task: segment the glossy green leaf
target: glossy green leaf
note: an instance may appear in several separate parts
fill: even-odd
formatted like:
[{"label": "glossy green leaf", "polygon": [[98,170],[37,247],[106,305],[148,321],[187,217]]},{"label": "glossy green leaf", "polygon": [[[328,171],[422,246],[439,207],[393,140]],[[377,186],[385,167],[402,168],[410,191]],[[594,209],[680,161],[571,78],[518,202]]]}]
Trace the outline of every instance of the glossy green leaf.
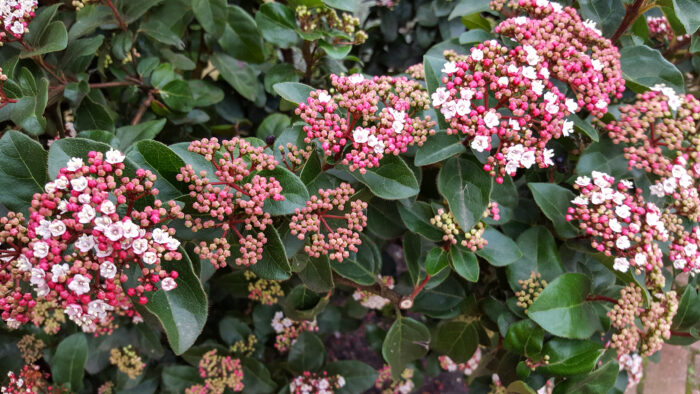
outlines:
[{"label": "glossy green leaf", "polygon": [[427,141],[417,151],[414,160],[414,164],[417,166],[423,166],[433,164],[447,159],[453,156],[466,152],[466,148],[462,145],[460,136],[456,135],[449,135],[443,132],[439,132],[427,139]]},{"label": "glossy green leaf", "polygon": [[56,352],[52,360],[51,367],[51,374],[54,383],[63,385],[66,390],[78,391],[83,385],[84,370],[89,351],[86,336],[82,333],[75,333],[61,341],[56,349]]},{"label": "glossy green leaf", "polygon": [[298,274],[305,286],[318,293],[330,291],[334,286],[332,275],[332,271],[329,258],[325,255],[318,258],[305,257],[309,260],[305,267]]},{"label": "glossy green leaf", "polygon": [[48,158],[48,174],[50,179],[55,179],[58,174],[60,169],[65,167],[68,161],[73,157],[77,157],[82,158],[84,162],[87,162],[88,154],[91,151],[106,152],[113,148],[106,144],[95,141],[79,138],[72,138],[70,139],[61,139],[53,143],[49,149]]},{"label": "glossy green leaf", "polygon": [[516,322],[510,325],[503,343],[505,348],[512,352],[534,359],[539,355],[543,348],[543,342],[545,333],[544,330],[531,320],[527,319]]},{"label": "glossy green leaf", "polygon": [[290,367],[298,373],[302,373],[305,371],[317,371],[325,364],[326,350],[320,338],[314,333],[306,331],[302,331],[294,344],[289,351],[288,362]]},{"label": "glossy green leaf", "polygon": [[679,93],[684,93],[685,89],[683,76],[674,64],[665,59],[659,51],[644,45],[628,47],[620,48],[620,62],[622,70],[622,74],[631,89],[636,92],[641,92],[657,84],[664,84],[671,87]]},{"label": "glossy green leaf", "polygon": [[574,199],[575,195],[569,190],[555,184],[545,183],[529,183],[528,186],[532,193],[535,201],[546,217],[551,220],[558,235],[564,238],[571,238],[577,236],[578,232],[576,228],[573,224],[566,220],[565,216],[568,208],[571,204],[570,201]]},{"label": "glossy green leaf", "polygon": [[377,378],[378,374],[376,370],[370,366],[362,362],[354,360],[343,360],[330,363],[326,366],[325,371],[330,375],[342,375],[346,384],[340,388],[333,391],[338,394],[360,394],[371,388],[374,384]]},{"label": "glossy green leaf", "polygon": [[513,263],[522,257],[522,252],[516,243],[510,238],[493,228],[489,227],[483,233],[482,238],[488,242],[483,248],[476,251],[477,255],[487,260],[491,265],[499,267],[508,265]]},{"label": "glossy green leaf", "polygon": [[293,10],[280,3],[275,2],[263,4],[255,15],[255,19],[259,29],[266,41],[273,42],[277,45],[283,48],[287,48],[293,45],[297,42],[298,38],[296,31],[296,20]]},{"label": "glossy green leaf", "polygon": [[621,0],[581,0],[579,12],[581,16],[584,20],[588,19],[596,23],[598,29],[600,29],[605,37],[610,37],[617,29],[625,15],[625,8]]},{"label": "glossy green leaf", "polygon": [[700,3],[696,0],[672,0],[676,15],[684,27],[687,33],[692,35],[697,31],[700,26]]},{"label": "glossy green leaf", "polygon": [[683,293],[682,297],[681,297],[677,312],[673,319],[673,327],[680,330],[685,330],[697,324],[700,320],[700,295],[697,288],[691,285],[688,285]]},{"label": "glossy green leaf", "polygon": [[551,334],[566,338],[581,339],[588,339],[599,326],[593,307],[586,299],[590,291],[590,279],[585,275],[577,273],[565,273],[547,285],[536,300],[528,309],[528,317],[534,321]]},{"label": "glossy green leaf", "polygon": [[378,167],[367,169],[366,173],[362,174],[358,171],[353,171],[351,174],[354,178],[366,185],[372,192],[376,196],[386,200],[396,200],[411,197],[419,193],[419,184],[413,172],[400,157],[392,155],[386,155],[380,162]]},{"label": "glossy green leaf", "polygon": [[446,251],[440,247],[434,247],[428,254],[426,258],[425,264],[425,268],[428,275],[434,276],[448,266],[449,262],[448,259],[448,255]]},{"label": "glossy green leaf", "polygon": [[603,345],[589,340],[575,340],[560,338],[553,338],[546,343],[543,350],[543,354],[549,356],[549,363],[538,368],[538,372],[557,375],[575,375],[591,371],[596,365],[599,359],[605,350]]},{"label": "glossy green leaf", "polygon": [[296,104],[300,103],[305,102],[308,97],[310,92],[316,90],[310,86],[301,83],[293,82],[281,82],[274,85],[273,86],[274,91],[286,100]]},{"label": "glossy green leaf", "polygon": [[463,320],[452,320],[450,321],[443,321],[439,323],[435,335],[435,339],[431,345],[435,350],[448,356],[456,363],[463,363],[469,360],[476,350],[479,342],[479,337],[475,323],[471,323]]},{"label": "glossy green leaf", "polygon": [[381,265],[381,262],[377,248],[371,240],[364,235],[360,235],[362,240],[362,244],[358,246],[358,252],[351,252],[349,257],[340,262],[332,259],[331,264],[334,271],[340,275],[357,283],[363,285],[370,285],[374,284]]},{"label": "glossy green leaf", "polygon": [[150,140],[155,138],[162,130],[166,123],[166,119],[161,119],[159,120],[148,121],[132,126],[126,126],[118,128],[115,134],[120,142],[118,149],[125,152],[133,143],[143,140]]},{"label": "glossy green leaf", "polygon": [[41,193],[44,189],[44,185],[48,182],[47,163],[48,154],[39,143],[19,132],[10,129],[0,139],[0,203],[12,211],[26,212],[30,205],[34,193]]},{"label": "glossy green leaf", "polygon": [[189,112],[192,108],[192,95],[188,83],[178,79],[171,81],[161,88],[159,90],[159,94],[165,105],[173,110],[181,112]]},{"label": "glossy green leaf", "polygon": [[264,232],[268,242],[264,245],[262,257],[258,262],[250,267],[251,271],[260,277],[273,280],[285,280],[289,278],[291,274],[291,268],[289,265],[283,244],[277,231],[273,226],[267,226]]},{"label": "glossy green leaf", "polygon": [[314,320],[317,316],[325,307],[328,303],[329,299],[328,297],[323,297],[307,288],[303,285],[298,285],[291,290],[286,296],[282,305],[284,314],[291,319],[296,320]]},{"label": "glossy green leaf", "polygon": [[259,96],[264,95],[264,90],[262,84],[258,81],[256,73],[252,67],[247,64],[228,55],[221,53],[215,53],[211,58],[211,62],[221,74],[221,75],[240,95],[249,100],[255,102]]},{"label": "glossy green leaf", "polygon": [[475,254],[464,247],[460,245],[452,245],[450,248],[450,255],[453,268],[457,274],[471,282],[477,282],[479,277],[480,270],[477,258]]},{"label": "glossy green leaf", "polygon": [[157,198],[164,202],[180,198],[188,194],[188,189],[185,183],[176,180],[177,176],[180,172],[180,168],[185,166],[184,161],[176,154],[166,146],[159,142],[151,140],[142,140],[135,144],[134,147],[127,156],[131,160],[140,168],[151,171],[157,177],[154,186],[159,191]]},{"label": "glossy green leaf", "polygon": [[489,203],[489,198],[491,191],[491,177],[477,165],[464,159],[454,158],[447,161],[440,170],[438,177],[438,190],[447,201],[451,212],[463,231],[468,231],[480,221]]},{"label": "glossy green leaf", "polygon": [[215,37],[221,37],[224,32],[227,20],[227,0],[192,0],[192,9],[195,16],[206,32]]},{"label": "glossy green leaf", "polygon": [[401,375],[407,364],[422,357],[427,353],[430,340],[430,333],[425,325],[411,318],[399,316],[388,331],[382,346],[382,354],[384,359],[390,365],[393,379],[397,379]]},{"label": "glossy green leaf", "polygon": [[24,48],[19,56],[22,58],[27,58],[52,52],[61,51],[67,47],[68,37],[66,27],[62,21],[53,21],[59,4],[41,9],[38,14],[29,25],[29,32],[22,38],[30,49]]},{"label": "glossy green leaf", "polygon": [[228,23],[225,27],[223,34],[219,39],[219,43],[227,54],[238,59],[254,63],[260,63],[265,60],[262,37],[259,32],[255,21],[245,10],[238,6],[231,4],[228,8]]},{"label": "glossy green leaf", "polygon": [[606,363],[591,373],[583,375],[578,375],[570,378],[559,384],[555,387],[554,394],[574,394],[583,393],[587,394],[606,393],[613,387],[617,378],[619,371],[619,365],[617,361],[611,360]]},{"label": "glossy green leaf", "polygon": [[161,378],[162,388],[165,393],[170,393],[174,394],[183,392],[188,388],[194,385],[203,383],[203,379],[201,377],[197,368],[191,366],[179,365],[170,365],[165,367],[164,367],[161,373]]},{"label": "glossy green leaf", "polygon": [[453,19],[459,17],[476,13],[490,10],[490,2],[487,0],[459,0],[450,14],[448,19]]},{"label": "glossy green leaf", "polygon": [[542,274],[542,279],[550,282],[563,273],[564,270],[555,240],[547,228],[539,226],[528,229],[517,238],[517,243],[523,255],[519,260],[507,267],[507,276],[512,289],[520,289],[518,281],[528,279],[531,272]]},{"label": "glossy green leaf", "polygon": [[580,132],[586,135],[590,138],[595,142],[599,142],[599,135],[596,129],[592,126],[590,122],[582,119],[576,114],[569,115],[570,120],[574,122],[574,128]]},{"label": "glossy green leaf", "polygon": [[422,201],[408,202],[410,201],[403,201],[396,205],[401,218],[406,227],[413,232],[421,235],[427,239],[436,242],[442,240],[444,233],[435,227],[430,223],[430,219],[435,216],[431,206],[427,203]]},{"label": "glossy green leaf", "polygon": [[278,201],[269,200],[265,204],[265,210],[273,216],[280,215],[286,215],[293,214],[295,210],[303,208],[310,197],[307,188],[298,176],[281,166],[277,166],[274,170],[264,170],[259,173],[260,176],[271,177],[279,181],[282,188],[282,194],[286,199]]},{"label": "glossy green leaf", "polygon": [[241,359],[243,371],[243,382],[246,393],[265,394],[274,392],[277,385],[272,379],[269,371],[264,364],[253,358],[245,357]]}]

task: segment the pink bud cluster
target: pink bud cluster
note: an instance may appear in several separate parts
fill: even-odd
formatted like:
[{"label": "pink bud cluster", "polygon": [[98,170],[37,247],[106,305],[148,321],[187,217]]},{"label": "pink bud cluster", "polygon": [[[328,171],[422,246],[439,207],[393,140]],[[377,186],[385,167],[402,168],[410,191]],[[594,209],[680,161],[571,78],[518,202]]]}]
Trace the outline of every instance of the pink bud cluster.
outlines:
[{"label": "pink bud cluster", "polygon": [[685,41],[690,39],[690,35],[688,34],[676,37],[676,36],[666,16],[656,17],[651,16],[646,18],[647,25],[649,30],[649,38],[652,40],[658,41],[662,43],[672,43]]},{"label": "pink bud cluster", "polygon": [[14,41],[22,38],[28,31],[28,25],[35,16],[35,11],[38,6],[38,0],[3,0],[0,4],[0,16],[2,23],[2,30],[0,30],[0,47],[4,41]]},{"label": "pink bud cluster", "polygon": [[[392,301],[373,293],[364,290],[356,289],[353,295],[353,299],[357,301],[366,308],[371,309],[381,310]],[[380,274],[379,279],[385,288],[394,289],[395,284],[394,278],[389,276],[381,276]]]},{"label": "pink bud cluster", "polygon": [[301,332],[306,331],[314,332],[319,330],[316,321],[295,321],[284,316],[283,312],[279,311],[272,318],[271,325],[277,335],[276,337],[275,348],[281,352],[287,352],[296,341]]},{"label": "pink bud cluster", "polygon": [[592,172],[592,179],[581,175],[575,182],[574,188],[580,193],[572,202],[573,206],[568,208],[566,220],[579,220],[579,226],[591,240],[591,245],[598,251],[615,258],[613,268],[626,273],[630,267],[637,273],[644,271],[651,272],[655,279],[664,282],[660,271],[663,264],[663,257],[658,243],[668,241],[669,233],[664,223],[661,210],[654,204],[645,201],[641,194],[641,189],[633,189],[632,183],[624,180],[616,183],[614,178],[604,173]]},{"label": "pink bud cluster", "polygon": [[185,215],[185,224],[195,232],[202,229],[219,228],[223,231],[223,235],[216,238],[210,245],[203,241],[195,249],[202,259],[208,260],[217,268],[226,266],[226,258],[231,256],[228,236],[234,236],[238,243],[240,256],[236,257],[235,265],[253,266],[260,259],[267,240],[263,232],[272,222],[271,215],[263,210],[266,202],[284,200],[280,183],[274,177],[261,175],[261,171],[272,170],[279,164],[272,155],[265,153],[265,147],[256,147],[244,139],[236,137],[219,143],[216,138],[194,141],[189,145],[188,150],[201,155],[216,168],[214,174],[208,174],[203,170],[198,172],[189,164],[180,169],[177,180],[189,183],[190,196],[195,200],[191,205],[200,215]]},{"label": "pink bud cluster", "polygon": [[553,165],[554,151],[545,147],[551,139],[569,135],[573,129],[573,123],[566,120],[566,116],[575,111],[578,106],[573,99],[567,99],[551,82],[547,63],[530,45],[509,50],[495,41],[487,41],[472,48],[469,56],[462,60],[448,62],[444,65],[442,82],[444,86],[439,88],[432,95],[432,105],[440,110],[448,124],[447,134],[466,134],[471,147],[478,152],[492,152],[493,137],[497,137],[499,142],[495,154],[491,155],[484,167],[500,183],[504,175],[514,175],[519,168],[530,168],[534,165],[543,168]]},{"label": "pink bud cluster", "polygon": [[[65,168],[60,169],[56,179],[45,186],[46,193],[35,194],[31,203],[27,232],[28,242],[15,262],[17,270],[24,273],[23,278],[28,277],[36,298],[28,301],[28,307],[37,300],[56,302],[70,319],[77,323],[85,332],[110,332],[114,313],[139,318],[128,297],[136,297],[140,304],[148,303],[147,293],[161,289],[168,291],[176,288],[177,271],[168,272],[161,267],[162,260],[178,260],[182,257],[178,250],[180,243],[172,237],[175,231],[162,225],[163,221],[183,216],[173,200],[166,205],[157,199],[140,210],[134,208],[135,203],[158,194],[158,190],[152,187],[156,177],[147,170],[138,169],[132,179],[124,174],[124,155],[112,149],[108,153],[89,152],[87,165],[81,158],[71,158]],[[4,320],[25,323],[31,318],[28,314],[12,314],[6,298],[0,301]],[[132,264],[138,265],[136,282],[124,291],[127,279],[124,269],[129,269]]]},{"label": "pink bud cluster", "polygon": [[326,373],[328,372],[314,373],[306,371],[301,375],[297,376],[290,382],[289,389],[290,393],[295,394],[333,394],[335,390],[344,387],[346,383],[344,378],[340,375],[334,375],[330,376]]},{"label": "pink bud cluster", "polygon": [[620,371],[625,370],[627,374],[628,379],[627,388],[631,387],[639,383],[644,374],[643,363],[643,358],[638,354],[629,353],[618,357],[620,367]]},{"label": "pink bud cluster", "polygon": [[477,347],[476,351],[470,359],[466,362],[457,364],[451,359],[448,356],[444,355],[439,356],[439,360],[441,368],[449,372],[462,371],[465,376],[471,375],[477,368],[481,360],[482,356],[481,348]]},{"label": "pink bud cluster", "polygon": [[188,394],[206,394],[223,393],[229,390],[236,392],[244,390],[243,377],[243,369],[239,359],[235,359],[228,355],[224,356],[219,354],[216,348],[203,355],[199,362],[198,366],[200,375],[204,380],[204,384],[191,386],[184,391]]},{"label": "pink bud cluster", "polygon": [[[301,240],[305,239],[310,232],[310,244],[305,245],[305,252],[316,259],[322,255],[329,255],[330,259],[340,261],[349,257],[350,252],[358,252],[357,246],[362,243],[359,235],[367,224],[367,218],[364,211],[367,207],[367,203],[360,200],[350,201],[355,191],[349,184],[343,183],[338,188],[330,190],[319,189],[318,194],[311,197],[304,208],[296,209],[289,225],[291,234],[295,235]],[[345,212],[346,205],[349,205],[349,211]]]},{"label": "pink bud cluster", "polygon": [[[594,22],[587,20],[583,22],[573,7],[563,7],[559,4],[545,0],[509,0],[507,6],[516,12],[524,13],[528,15],[509,18],[494,28],[495,32],[514,39],[523,45],[532,46],[538,55],[544,58],[551,68],[554,77],[568,84],[578,99],[578,107],[584,108],[595,116],[602,117],[606,112],[611,97],[621,98],[626,85],[622,76],[618,50],[609,39],[605,38]],[[495,10],[502,11],[506,1],[502,0],[494,0],[491,4]]]},{"label": "pink bud cluster", "polygon": [[414,374],[414,369],[407,368],[402,372],[399,380],[393,380],[391,374],[391,369],[389,365],[384,365],[379,371],[374,387],[383,394],[409,394],[414,390],[415,384],[412,379]]},{"label": "pink bud cluster", "polygon": [[419,117],[418,113],[428,108],[428,100],[427,93],[418,82],[402,77],[375,76],[371,79],[365,79],[360,73],[349,76],[331,75],[332,91],[319,90],[311,92],[305,103],[300,103],[295,112],[307,124],[302,128],[306,134],[305,142],[318,141],[325,155],[349,167],[350,171],[358,170],[364,174],[367,168],[374,168],[385,155],[398,155],[405,152],[410,144],[422,145],[428,135],[433,134],[434,122],[428,117]]},{"label": "pink bud cluster", "polygon": [[[642,289],[634,284],[630,284],[621,290],[621,295],[616,305],[607,314],[610,319],[611,325],[619,331],[612,335],[610,346],[616,349],[619,355],[623,355],[633,352],[637,352],[643,356],[649,356],[660,350],[664,339],[671,339],[671,325],[678,308],[678,302],[675,291],[670,291],[666,293],[653,294],[648,309],[643,309],[644,303],[642,295]],[[637,318],[641,323],[641,330],[635,323]]]},{"label": "pink bud cluster", "polygon": [[671,177],[675,158],[682,158],[696,173],[700,173],[700,131],[700,101],[691,95],[679,95],[671,88],[661,85],[656,85],[651,90],[637,95],[637,100],[634,104],[620,106],[620,121],[612,121],[605,125],[601,121],[597,124],[604,126],[614,143],[623,143],[625,155],[631,168],[637,168],[664,177]]},{"label": "pink bud cluster", "polygon": [[58,387],[51,386],[49,382],[50,374],[46,372],[41,371],[40,366],[35,364],[26,364],[19,373],[18,375],[11,371],[8,374],[8,380],[5,385],[0,387],[0,393],[15,394],[42,393],[55,393],[64,392]]}]

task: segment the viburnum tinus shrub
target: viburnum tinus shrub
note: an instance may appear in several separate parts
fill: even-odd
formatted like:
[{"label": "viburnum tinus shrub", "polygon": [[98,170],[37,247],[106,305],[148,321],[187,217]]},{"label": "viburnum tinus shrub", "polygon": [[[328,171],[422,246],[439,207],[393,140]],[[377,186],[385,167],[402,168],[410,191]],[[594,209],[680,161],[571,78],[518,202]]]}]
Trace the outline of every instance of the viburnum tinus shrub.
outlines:
[{"label": "viburnum tinus shrub", "polygon": [[520,393],[621,392],[643,380],[644,365],[652,369],[664,344],[691,345],[700,331],[700,181],[700,116],[697,6],[693,2],[611,1],[552,2],[541,0],[243,2],[219,0],[108,0],[54,1],[8,0],[0,3],[0,266],[0,386],[3,392],[353,393],[468,392]]}]

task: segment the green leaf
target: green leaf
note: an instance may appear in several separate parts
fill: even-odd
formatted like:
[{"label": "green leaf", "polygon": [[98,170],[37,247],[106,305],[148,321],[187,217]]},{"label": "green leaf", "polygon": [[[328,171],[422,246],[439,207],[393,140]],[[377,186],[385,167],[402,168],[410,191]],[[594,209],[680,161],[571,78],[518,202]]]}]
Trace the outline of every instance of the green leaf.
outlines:
[{"label": "green leaf", "polygon": [[604,37],[609,37],[613,35],[624,18],[625,12],[625,8],[621,0],[581,0],[579,12],[582,18],[592,20],[602,32]]},{"label": "green leaf", "polygon": [[113,131],[115,126],[115,114],[108,109],[104,104],[100,102],[99,92],[93,90],[83,99],[76,112],[75,119],[75,128],[79,130],[90,130],[95,129]]},{"label": "green leaf", "polygon": [[323,3],[329,7],[352,13],[357,12],[361,2],[360,0],[323,0]]},{"label": "green leaf", "polygon": [[407,268],[411,279],[411,284],[416,287],[422,279],[421,271],[421,267],[419,263],[422,253],[421,238],[416,234],[408,230],[404,235],[402,239],[403,251]]},{"label": "green leaf", "polygon": [[572,238],[578,235],[577,228],[572,224],[566,220],[565,216],[571,200],[573,200],[575,196],[571,191],[559,185],[547,183],[527,183],[537,204],[547,218],[551,220],[558,235],[564,238]]},{"label": "green leaf", "polygon": [[665,59],[659,51],[644,45],[620,48],[620,60],[623,76],[627,82],[630,89],[636,92],[641,92],[657,84],[664,84],[671,87],[679,93],[684,93],[685,89],[683,76],[674,64]]},{"label": "green leaf", "polygon": [[169,46],[173,46],[179,50],[185,49],[185,45],[178,35],[171,30],[166,24],[156,19],[152,19],[147,22],[140,25],[140,29],[144,31],[147,35],[161,43]]},{"label": "green leaf", "polygon": [[448,18],[450,20],[455,18],[480,12],[489,11],[490,9],[490,2],[487,0],[459,0],[450,14]]},{"label": "green leaf", "polygon": [[311,258],[307,256],[309,260],[302,271],[301,270],[298,274],[303,283],[310,289],[316,292],[326,292],[332,289],[334,286],[330,264],[330,259],[324,255],[318,258]]},{"label": "green leaf", "polygon": [[523,254],[522,258],[507,267],[507,274],[510,285],[512,289],[520,289],[519,280],[525,280],[529,278],[531,272],[540,273],[543,279],[550,282],[563,273],[564,271],[555,240],[547,228],[539,226],[528,229],[517,238],[517,243]]},{"label": "green leaf", "polygon": [[176,280],[177,288],[166,292],[161,289],[147,293],[148,302],[143,306],[146,310],[156,316],[164,330],[171,348],[175,354],[180,355],[192,346],[201,332],[207,319],[208,309],[207,295],[193,269],[192,263],[182,246],[179,250],[183,258],[179,261],[162,261],[163,268],[167,271],[177,270],[179,275]]},{"label": "green leaf", "polygon": [[588,372],[592,370],[605,350],[601,344],[588,340],[575,340],[560,338],[553,338],[544,345],[543,354],[549,356],[549,363],[538,368],[538,372],[556,375],[574,375]]},{"label": "green leaf", "polygon": [[258,81],[255,70],[249,65],[225,54],[219,53],[215,53],[210,59],[213,64],[221,74],[221,75],[240,95],[249,100],[255,102],[257,98],[264,94],[262,84]]},{"label": "green leaf", "polygon": [[228,8],[228,23],[225,27],[223,34],[219,39],[219,43],[227,54],[241,60],[253,63],[261,63],[265,60],[262,37],[259,32],[255,21],[245,10],[238,6],[231,4]]},{"label": "green leaf", "polygon": [[434,247],[428,254],[426,258],[425,265],[426,272],[431,276],[434,276],[448,266],[448,256],[444,249],[440,247]]},{"label": "green leaf", "polygon": [[316,90],[312,87],[301,83],[293,82],[281,82],[274,85],[273,86],[274,91],[284,99],[293,103],[298,104],[306,101],[309,96],[310,92]]},{"label": "green leaf", "polygon": [[462,33],[459,37],[459,43],[462,45],[478,43],[481,43],[495,38],[495,36],[488,32],[484,30],[478,29],[473,29]]},{"label": "green leaf", "polygon": [[591,122],[581,119],[577,114],[571,114],[569,117],[570,120],[574,122],[574,128],[580,132],[586,135],[590,138],[595,142],[599,142],[599,135],[597,131],[590,123]]},{"label": "green leaf", "polygon": [[119,150],[126,151],[133,143],[143,140],[150,140],[155,138],[162,130],[166,123],[166,119],[161,119],[141,123],[133,126],[125,126],[117,129],[115,135],[120,140]]},{"label": "green leaf", "polygon": [[491,265],[499,267],[508,265],[513,263],[522,257],[522,252],[516,243],[510,238],[504,235],[500,232],[488,226],[481,237],[488,242],[483,248],[476,251],[477,255],[487,260]]},{"label": "green leaf", "polygon": [[288,362],[291,368],[300,374],[306,371],[318,371],[325,364],[326,350],[320,338],[314,333],[306,331],[302,331],[294,344],[289,351]]},{"label": "green leaf", "polygon": [[192,0],[192,9],[197,20],[201,24],[205,31],[215,37],[221,37],[224,32],[224,29],[226,25],[227,9],[227,0]]},{"label": "green leaf", "polygon": [[284,300],[282,307],[285,315],[294,320],[314,320],[319,313],[323,310],[328,303],[329,299],[328,297],[321,297],[316,293],[310,290],[303,285],[298,285],[291,290],[287,295]]},{"label": "green leaf", "polygon": [[352,49],[352,45],[335,45],[324,40],[318,40],[319,47],[322,48],[331,59],[341,60],[345,58],[349,54]]},{"label": "green leaf", "polygon": [[421,235],[427,239],[436,242],[442,240],[444,233],[435,227],[430,223],[430,219],[435,216],[431,207],[428,203],[421,201],[409,202],[411,201],[402,201],[402,203],[397,204],[398,211],[403,222],[410,231]]},{"label": "green leaf", "polygon": [[429,137],[422,147],[418,148],[414,160],[414,165],[419,166],[423,166],[433,164],[447,159],[453,156],[466,152],[466,148],[462,145],[460,136],[456,135],[449,135],[444,132],[439,132],[434,135]]},{"label": "green leaf", "polygon": [[462,277],[472,282],[477,282],[478,280],[480,270],[476,255],[461,245],[452,245],[450,248],[450,256],[452,261],[453,269]]},{"label": "green leaf", "polygon": [[224,92],[217,86],[206,80],[189,80],[187,82],[193,99],[192,106],[197,107],[206,107],[211,106],[220,102],[225,98]]},{"label": "green leaf", "polygon": [[614,385],[619,372],[619,365],[617,361],[611,360],[590,374],[580,375],[572,377],[559,384],[555,387],[554,394],[573,394],[584,393],[588,394],[607,393]]},{"label": "green leaf", "polygon": [[58,174],[60,169],[66,166],[67,162],[73,157],[78,157],[87,162],[88,152],[93,151],[105,152],[109,151],[112,147],[106,144],[100,142],[79,138],[71,138],[69,139],[60,139],[52,144],[49,150],[48,157],[48,173],[50,179],[55,179]]},{"label": "green leaf", "polygon": [[165,0],[150,0],[130,1],[120,0],[116,2],[117,8],[123,19],[127,24],[131,23],[142,17],[147,11],[160,3]]},{"label": "green leaf", "polygon": [[588,339],[599,326],[597,318],[592,306],[586,299],[590,291],[591,282],[587,276],[577,273],[565,273],[547,285],[528,310],[528,317],[552,334],[561,337],[577,339]]},{"label": "green leaf", "polygon": [[462,230],[466,232],[473,228],[481,219],[489,203],[489,198],[491,190],[491,177],[477,165],[469,161],[458,158],[452,158],[446,162],[440,170],[438,177],[438,189],[447,202],[452,213]]},{"label": "green leaf", "polygon": [[167,83],[166,85],[159,89],[159,94],[165,105],[174,110],[180,112],[189,112],[192,108],[192,94],[190,91],[188,83],[182,80],[177,80],[177,79]]},{"label": "green leaf", "polygon": [[604,136],[600,142],[590,144],[584,151],[580,157],[576,167],[576,173],[583,175],[590,174],[594,171],[599,171],[604,172],[615,178],[621,178],[629,176],[628,165],[628,161],[625,157],[622,145],[614,144],[608,137]]},{"label": "green leaf", "polygon": [[527,319],[511,324],[509,327],[503,344],[506,349],[512,352],[534,359],[539,355],[543,348],[544,330],[531,320]]},{"label": "green leaf", "polygon": [[44,185],[48,182],[47,163],[48,154],[38,142],[19,132],[10,129],[0,139],[0,204],[4,205],[8,210],[26,213],[31,204],[34,193],[43,193]]},{"label": "green leaf", "polygon": [[258,393],[265,394],[275,392],[276,384],[272,379],[270,373],[265,366],[254,358],[246,357],[241,359],[241,362],[243,370],[243,381],[245,393],[252,393],[256,394]]},{"label": "green leaf", "polygon": [[672,0],[676,15],[684,27],[688,34],[692,35],[697,31],[700,26],[700,3],[696,0]]},{"label": "green leaf", "polygon": [[88,130],[77,133],[77,137],[91,140],[107,144],[118,150],[120,142],[114,133],[102,130]]},{"label": "green leaf", "polygon": [[266,91],[271,94],[275,94],[274,85],[285,82],[299,82],[299,76],[293,65],[286,63],[278,63],[266,71],[264,78],[264,86]]},{"label": "green leaf", "polygon": [[140,168],[150,171],[157,176],[154,186],[159,192],[156,197],[162,201],[166,202],[180,198],[188,194],[188,190],[186,185],[175,178],[180,172],[180,168],[185,166],[184,161],[176,154],[163,144],[159,142],[151,140],[142,140],[137,143],[127,156]]},{"label": "green leaf", "polygon": [[64,339],[59,343],[51,363],[51,374],[54,383],[61,385],[68,390],[76,392],[82,387],[83,381],[85,364],[88,356],[88,344],[84,333],[76,333]]},{"label": "green leaf", "polygon": [[42,9],[29,25],[29,31],[23,38],[24,42],[31,48],[31,50],[24,48],[20,54],[20,58],[27,58],[52,52],[61,51],[67,47],[68,38],[66,28],[62,21],[52,21],[58,8],[58,4],[53,5]]},{"label": "green leaf", "polygon": [[272,226],[267,226],[264,232],[268,242],[264,245],[262,257],[258,262],[249,268],[258,276],[266,279],[277,280],[285,280],[290,278],[291,271],[283,245],[277,230]]},{"label": "green leaf", "polygon": [[278,137],[285,130],[291,125],[291,119],[287,115],[279,113],[272,113],[264,118],[258,127],[256,131],[256,138],[264,139],[269,136],[273,136]]},{"label": "green leaf", "polygon": [[700,294],[698,293],[698,289],[691,285],[688,285],[682,295],[677,312],[673,319],[673,327],[679,330],[686,330],[700,322]]},{"label": "green leaf", "polygon": [[449,321],[443,321],[438,324],[432,347],[439,352],[447,355],[456,363],[463,363],[468,361],[472,356],[476,350],[479,342],[479,335],[475,323],[470,323],[463,320],[453,320]]},{"label": "green leaf", "polygon": [[298,38],[296,31],[297,27],[294,12],[289,8],[277,2],[266,3],[261,6],[255,17],[259,30],[266,41],[274,43],[282,48],[289,48],[297,42]]},{"label": "green leaf", "polygon": [[386,155],[380,162],[378,167],[369,168],[364,175],[357,171],[353,171],[351,174],[354,178],[366,185],[372,192],[376,196],[386,200],[396,200],[411,197],[418,194],[419,190],[419,184],[413,172],[400,157],[392,155]]},{"label": "green leaf", "polygon": [[396,381],[409,363],[422,357],[427,353],[430,340],[430,333],[427,327],[421,323],[408,317],[399,316],[388,331],[382,346],[382,353],[383,357],[391,367],[392,377]]},{"label": "green leaf", "polygon": [[358,245],[358,252],[351,252],[349,257],[340,262],[335,260],[331,261],[331,265],[334,271],[340,275],[357,283],[363,285],[373,285],[376,281],[376,277],[379,272],[381,262],[377,248],[371,240],[362,234],[361,235],[362,244]]},{"label": "green leaf", "polygon": [[274,216],[294,214],[295,209],[300,209],[304,207],[306,202],[310,198],[306,187],[299,177],[285,168],[279,166],[272,170],[264,170],[259,173],[260,176],[269,177],[273,177],[278,181],[282,187],[282,194],[286,199],[279,201],[271,200],[265,203],[265,211]]},{"label": "green leaf", "polygon": [[203,379],[200,377],[198,369],[192,366],[178,365],[170,365],[163,368],[161,375],[162,386],[165,393],[171,393],[173,394],[185,392],[186,389],[194,385],[203,383]]},{"label": "green leaf", "polygon": [[338,394],[359,394],[363,393],[374,385],[378,374],[376,370],[370,366],[362,362],[353,360],[343,360],[330,363],[326,366],[325,370],[330,376],[337,375],[343,376],[346,384],[340,388],[333,391]]}]

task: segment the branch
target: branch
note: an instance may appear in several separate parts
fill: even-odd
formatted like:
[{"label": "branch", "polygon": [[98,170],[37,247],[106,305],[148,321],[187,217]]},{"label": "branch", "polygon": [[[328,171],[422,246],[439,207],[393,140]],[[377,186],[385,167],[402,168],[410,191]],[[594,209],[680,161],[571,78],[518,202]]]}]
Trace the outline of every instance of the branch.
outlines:
[{"label": "branch", "polygon": [[372,285],[362,285],[341,276],[335,272],[333,272],[333,277],[334,283],[351,287],[353,287],[358,290],[365,291],[375,294],[387,299],[401,309],[406,310],[412,308],[414,299],[422,290],[430,278],[428,275],[423,282],[419,286],[415,287],[412,293],[408,296],[404,296],[380,283],[376,283]]},{"label": "branch", "polygon": [[118,25],[123,31],[127,31],[127,24],[122,20],[121,16],[111,0],[105,0],[107,5],[112,11],[116,19],[117,19]]},{"label": "branch", "polygon": [[625,33],[631,24],[642,14],[646,11],[654,6],[653,0],[649,5],[646,0],[636,0],[633,4],[627,6],[625,15],[621,23],[618,28],[610,39],[613,44],[616,44],[621,36]]},{"label": "branch", "polygon": [[136,114],[131,123],[132,126],[138,124],[143,116],[148,106],[150,106],[152,102],[154,99],[153,91],[149,92],[148,97],[143,101]]}]

